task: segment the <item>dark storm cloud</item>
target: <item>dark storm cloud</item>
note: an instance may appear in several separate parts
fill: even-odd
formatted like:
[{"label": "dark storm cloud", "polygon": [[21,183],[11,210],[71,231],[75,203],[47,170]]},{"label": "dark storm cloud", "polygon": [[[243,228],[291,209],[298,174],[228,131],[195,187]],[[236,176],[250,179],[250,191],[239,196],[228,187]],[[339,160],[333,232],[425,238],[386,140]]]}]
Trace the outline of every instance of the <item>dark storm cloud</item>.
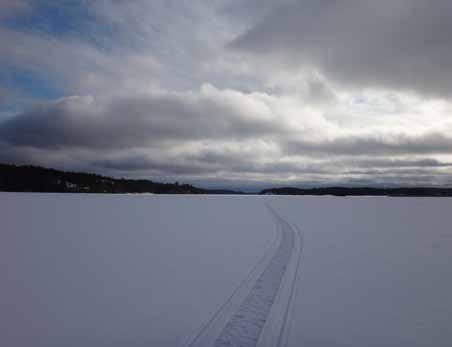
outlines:
[{"label": "dark storm cloud", "polygon": [[224,173],[237,175],[246,174],[263,174],[267,175],[278,174],[292,174],[296,173],[301,174],[309,173],[316,174],[327,174],[328,172],[323,165],[304,165],[293,163],[278,162],[278,161],[262,163],[238,152],[233,154],[229,153],[223,153],[211,154],[207,157],[205,153],[201,153],[196,155],[190,155],[179,158],[154,160],[145,155],[136,156],[132,154],[121,157],[104,160],[103,159],[91,162],[94,166],[105,169],[110,169],[125,172],[135,171],[152,172],[153,174],[175,176],[180,175],[217,174]]},{"label": "dark storm cloud", "polygon": [[293,67],[308,66],[318,68],[328,76],[353,85],[378,86],[394,88],[406,88],[428,93],[436,93],[446,96],[451,96],[452,84],[452,47],[450,35],[452,31],[452,2],[445,0],[426,1],[420,0],[393,0],[371,1],[352,0],[336,1],[299,0],[284,4],[275,9],[234,41],[231,47],[269,59],[271,63],[280,62],[285,69],[289,64]]},{"label": "dark storm cloud", "polygon": [[312,142],[300,140],[290,141],[286,142],[284,146],[288,154],[293,155],[323,156],[327,155],[350,156],[391,155],[418,154],[448,154],[452,152],[452,138],[443,134],[434,132],[430,132],[422,135],[391,135],[383,136],[367,135],[369,136],[356,135],[317,142]]},{"label": "dark storm cloud", "polygon": [[448,171],[442,172],[438,169],[452,167],[452,163],[445,163],[430,158],[415,160],[406,159],[380,160],[365,160],[319,161],[312,163],[271,161],[263,162],[253,160],[239,152],[234,154],[228,153],[207,154],[203,153],[174,160],[153,160],[146,156],[136,156],[132,155],[110,160],[102,160],[92,163],[99,167],[121,171],[151,171],[161,174],[168,175],[205,174],[225,172],[237,174],[260,174],[281,176],[285,175],[319,175],[323,177],[332,176],[339,174],[348,175],[382,176],[387,175],[394,175],[395,171],[399,175],[428,175],[434,171],[437,175],[449,175]]},{"label": "dark storm cloud", "polygon": [[263,161],[249,153],[238,150],[234,151],[226,150],[210,150],[206,151],[201,151],[195,155],[192,155],[188,157],[192,163],[200,163],[216,169],[216,171],[221,171],[237,173],[270,174],[310,173],[326,173],[325,169],[319,165],[314,165],[286,162],[282,162],[278,160],[269,160]]},{"label": "dark storm cloud", "polygon": [[217,168],[216,171],[226,170],[238,173],[253,173],[285,175],[290,174],[316,174],[325,176],[330,174],[335,175],[341,172],[349,173],[350,167],[362,174],[369,175],[372,173],[386,173],[396,171],[402,173],[404,169],[411,173],[415,172],[424,173],[436,169],[447,168],[452,167],[452,163],[444,162],[431,158],[426,157],[417,159],[403,158],[390,159],[384,158],[369,159],[353,155],[348,157],[353,159],[341,158],[334,159],[334,155],[321,159],[314,153],[312,158],[314,161],[309,160],[307,155],[304,159],[294,161],[268,160],[263,161],[256,158],[250,159],[251,156],[246,153],[239,151],[221,150],[209,150],[205,151],[201,151],[195,155],[187,156],[186,159],[191,163],[197,163],[197,168],[204,167]]},{"label": "dark storm cloud", "polygon": [[72,147],[93,148],[116,148],[148,146],[153,143],[176,142],[207,139],[237,139],[273,135],[287,131],[283,126],[270,121],[246,116],[232,108],[219,104],[215,97],[187,98],[182,95],[165,95],[167,96],[137,98],[133,97],[120,99],[101,105],[89,98],[71,98],[38,106],[13,118],[0,123],[0,139],[12,145],[42,148],[68,148]]},{"label": "dark storm cloud", "polygon": [[344,162],[352,166],[365,167],[390,168],[401,168],[410,167],[429,168],[452,167],[452,163],[446,162],[442,162],[438,160],[431,158],[425,158],[421,159],[364,159],[357,161]]},{"label": "dark storm cloud", "polygon": [[101,159],[97,158],[92,162],[93,166],[104,169],[114,170],[122,172],[140,171],[151,172],[155,174],[166,175],[186,175],[203,173],[202,174],[217,172],[219,167],[215,167],[194,161],[188,160],[184,158],[178,158],[170,160],[168,158],[158,160],[150,158],[148,155],[138,155],[130,154],[128,155],[122,155],[108,159]]}]

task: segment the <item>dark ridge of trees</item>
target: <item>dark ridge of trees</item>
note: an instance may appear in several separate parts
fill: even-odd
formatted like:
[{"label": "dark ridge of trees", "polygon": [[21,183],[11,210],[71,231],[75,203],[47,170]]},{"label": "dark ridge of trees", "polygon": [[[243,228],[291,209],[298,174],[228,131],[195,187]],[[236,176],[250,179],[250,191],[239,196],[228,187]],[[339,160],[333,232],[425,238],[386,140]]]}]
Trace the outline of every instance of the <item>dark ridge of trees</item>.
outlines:
[{"label": "dark ridge of trees", "polygon": [[66,193],[143,193],[166,194],[236,194],[241,193],[225,190],[211,190],[198,188],[188,184],[170,183],[159,183],[147,180],[117,179],[90,173],[72,172],[68,172],[35,166],[20,166],[5,164],[0,164],[0,191],[17,192],[43,192]]},{"label": "dark ridge of trees", "polygon": [[[149,180],[118,179],[91,173],[73,172],[68,172],[36,166],[20,166],[5,164],[0,164],[0,191],[15,192],[43,192],[66,193],[143,193],[166,194],[245,194],[241,192],[218,189],[203,189],[188,184],[170,183],[160,183]],[[264,195],[308,195],[321,196],[325,195],[340,196],[402,196],[425,197],[452,197],[452,188],[434,187],[407,187],[387,188],[365,187],[333,187],[311,188],[282,187],[262,190],[259,194]]]},{"label": "dark ridge of trees", "polygon": [[426,187],[408,187],[386,188],[364,187],[335,187],[313,188],[306,188],[308,189],[289,187],[283,187],[281,188],[274,188],[262,190],[259,194],[264,195],[307,195],[322,196],[326,195],[339,196],[401,196],[424,197],[431,197],[452,196],[452,188]]}]

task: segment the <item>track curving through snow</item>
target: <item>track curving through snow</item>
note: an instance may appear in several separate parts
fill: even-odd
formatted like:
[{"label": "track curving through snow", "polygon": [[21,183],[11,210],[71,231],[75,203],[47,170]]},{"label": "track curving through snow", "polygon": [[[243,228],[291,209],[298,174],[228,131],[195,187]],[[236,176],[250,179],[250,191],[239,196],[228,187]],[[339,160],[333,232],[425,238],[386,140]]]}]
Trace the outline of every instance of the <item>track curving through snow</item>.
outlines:
[{"label": "track curving through snow", "polygon": [[268,203],[266,207],[275,220],[279,234],[276,241],[271,248],[251,272],[209,322],[187,346],[212,346],[216,347],[235,346],[245,347],[262,346],[284,346],[290,327],[292,302],[294,298],[297,274],[299,269],[302,250],[302,242],[298,227],[294,227],[280,216]]}]

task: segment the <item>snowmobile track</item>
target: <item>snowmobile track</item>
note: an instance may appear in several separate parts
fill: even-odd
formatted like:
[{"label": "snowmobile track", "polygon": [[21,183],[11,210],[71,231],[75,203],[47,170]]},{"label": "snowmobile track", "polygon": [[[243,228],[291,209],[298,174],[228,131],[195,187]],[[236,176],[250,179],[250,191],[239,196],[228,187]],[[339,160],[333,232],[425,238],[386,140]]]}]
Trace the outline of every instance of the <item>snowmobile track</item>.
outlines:
[{"label": "snowmobile track", "polygon": [[[259,274],[252,276],[256,268],[247,277],[244,282],[254,281],[248,285],[247,291],[239,303],[231,313],[225,314],[226,318],[220,323],[223,329],[216,327],[216,338],[202,339],[201,331],[188,346],[212,346],[216,347],[235,346],[245,347],[262,346],[284,346],[290,328],[291,304],[294,298],[296,280],[301,258],[301,236],[297,227],[293,227],[278,214],[268,203],[267,208],[277,223],[277,227],[280,233],[278,245],[273,247],[272,252],[267,258],[264,268],[260,270]],[[214,325],[214,318],[221,315],[221,311],[227,310],[231,297],[220,309],[204,329],[208,330],[210,325]],[[237,290],[242,287],[242,283]]]}]

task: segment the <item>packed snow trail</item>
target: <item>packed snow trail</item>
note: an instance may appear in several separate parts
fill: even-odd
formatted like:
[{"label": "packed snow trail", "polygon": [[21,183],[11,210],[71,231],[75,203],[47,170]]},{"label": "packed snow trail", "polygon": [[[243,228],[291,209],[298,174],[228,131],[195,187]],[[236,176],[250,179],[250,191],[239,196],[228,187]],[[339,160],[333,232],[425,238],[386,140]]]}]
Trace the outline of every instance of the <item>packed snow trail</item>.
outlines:
[{"label": "packed snow trail", "polygon": [[253,282],[241,286],[245,287],[237,297],[235,307],[232,301],[223,307],[217,315],[224,318],[211,323],[203,339],[201,332],[188,346],[212,346],[216,347],[233,346],[249,347],[254,346],[283,346],[290,322],[291,304],[294,294],[297,274],[301,253],[301,241],[299,233],[275,211],[267,205],[268,209],[277,222],[279,233],[279,244],[274,245],[258,273],[253,276],[254,269],[244,282]]}]

